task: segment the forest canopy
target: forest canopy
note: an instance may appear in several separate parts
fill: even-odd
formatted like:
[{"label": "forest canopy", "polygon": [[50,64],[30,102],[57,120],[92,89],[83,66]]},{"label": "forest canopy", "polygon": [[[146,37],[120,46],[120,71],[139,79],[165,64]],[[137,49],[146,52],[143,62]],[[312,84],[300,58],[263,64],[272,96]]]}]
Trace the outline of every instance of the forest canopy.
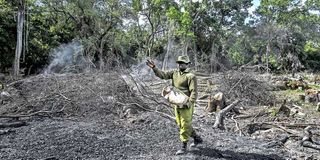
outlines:
[{"label": "forest canopy", "polygon": [[[67,54],[64,49],[69,48],[72,57],[66,57],[79,69],[90,68],[104,71],[121,66],[129,67],[142,61],[147,58],[157,59],[163,64],[162,68],[168,67],[170,59],[182,54],[188,54],[192,60],[192,65],[195,69],[207,72],[213,72],[235,68],[245,65],[261,65],[273,71],[285,72],[295,67],[302,70],[320,71],[320,0],[260,0],[259,5],[254,7],[252,0],[191,0],[55,0],[0,0],[0,72],[8,74],[18,73],[24,75],[43,73],[57,53],[63,55]],[[86,65],[79,67],[80,63]]]}]

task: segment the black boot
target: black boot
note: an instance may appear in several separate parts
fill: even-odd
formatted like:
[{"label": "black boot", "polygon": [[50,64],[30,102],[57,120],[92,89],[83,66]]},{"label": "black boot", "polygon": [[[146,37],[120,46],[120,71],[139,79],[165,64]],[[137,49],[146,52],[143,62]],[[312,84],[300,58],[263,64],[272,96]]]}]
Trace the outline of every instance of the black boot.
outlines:
[{"label": "black boot", "polygon": [[191,147],[196,147],[197,145],[202,143],[203,141],[201,137],[195,134],[193,137],[194,141],[193,142],[190,146]]},{"label": "black boot", "polygon": [[181,148],[182,149],[180,149],[176,152],[176,156],[177,155],[185,154],[187,150],[187,142],[183,142]]}]

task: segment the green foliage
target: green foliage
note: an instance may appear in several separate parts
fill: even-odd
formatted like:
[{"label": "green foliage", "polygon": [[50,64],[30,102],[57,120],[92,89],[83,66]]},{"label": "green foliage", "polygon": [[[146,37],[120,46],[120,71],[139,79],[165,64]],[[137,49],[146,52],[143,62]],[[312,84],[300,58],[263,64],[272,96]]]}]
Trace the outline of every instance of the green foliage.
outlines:
[{"label": "green foliage", "polygon": [[243,54],[243,49],[240,41],[237,41],[228,51],[228,55],[227,55],[228,57],[233,63],[234,64],[239,66],[245,64],[246,61],[244,60],[246,59],[244,53]]},{"label": "green foliage", "polygon": [[304,46],[305,60],[304,59],[305,65],[305,66],[314,70],[320,70],[320,49],[319,44],[316,43],[311,41],[308,41]]},{"label": "green foliage", "polygon": [[[319,26],[320,16],[309,11],[319,11],[320,5],[318,1],[306,1],[304,7],[295,1],[285,0],[281,1],[275,0],[262,0],[256,14],[260,18],[254,19],[255,23],[249,25],[243,23],[248,16],[248,10],[252,5],[252,0],[222,1],[207,1],[197,2],[186,0],[182,0],[178,3],[170,0],[135,0],[126,2],[113,0],[54,0],[28,0],[27,13],[27,47],[25,61],[21,63],[24,68],[32,68],[33,73],[48,64],[49,54],[56,47],[62,44],[68,43],[75,39],[80,40],[84,45],[85,56],[97,64],[102,59],[108,61],[113,58],[131,63],[143,59],[147,56],[157,56],[162,57],[168,42],[168,37],[173,37],[175,44],[185,45],[184,51],[196,53],[201,67],[209,66],[200,64],[211,64],[212,53],[217,56],[215,60],[220,60],[223,55],[227,55],[234,65],[242,65],[252,61],[256,64],[268,62],[272,69],[283,68],[288,69],[287,58],[288,53],[298,56],[305,67],[316,70],[320,70]],[[16,1],[0,0],[0,73],[11,67],[14,56],[16,40],[16,15],[17,5]],[[267,58],[267,45],[270,53]],[[144,22],[140,23],[143,18]]]},{"label": "green foliage", "polygon": [[154,5],[158,5],[159,6],[165,4],[167,2],[164,0],[152,0],[152,2]]},{"label": "green foliage", "polygon": [[279,108],[273,107],[269,109],[268,110],[268,114],[269,112],[270,116],[275,117],[277,116],[279,112],[278,109]]},{"label": "green foliage", "polygon": [[310,88],[320,90],[320,85],[316,84],[309,84],[309,86]]},{"label": "green foliage", "polygon": [[194,37],[194,33],[191,31],[192,21],[191,17],[190,16],[189,12],[183,12],[182,15],[179,20],[181,25],[181,26],[180,30],[177,31],[177,35],[182,35],[188,37]]},{"label": "green foliage", "polygon": [[174,34],[179,37],[183,38],[185,40],[191,38],[192,40],[195,36],[194,33],[191,29],[193,25],[192,21],[193,21],[189,11],[188,10],[190,8],[186,8],[185,7],[186,11],[181,12],[178,8],[174,6],[170,6],[168,10],[167,9],[166,14],[169,19],[169,21],[174,22],[178,25],[177,26],[174,31]]},{"label": "green foliage", "polygon": [[166,15],[169,19],[170,20],[174,21],[175,20],[179,19],[180,15],[181,15],[177,8],[173,6],[170,6],[166,13]]},{"label": "green foliage", "polygon": [[311,54],[313,54],[320,53],[320,44],[315,44],[314,42],[308,41],[304,46],[304,52]]},{"label": "green foliage", "polygon": [[275,69],[279,67],[279,62],[278,64],[277,58],[274,54],[268,55],[268,57],[264,54],[262,57],[262,61],[263,63],[267,63],[267,59],[268,60],[269,66],[271,69]]},{"label": "green foliage", "polygon": [[12,66],[12,63],[14,59],[15,46],[16,42],[16,26],[14,14],[15,8],[9,3],[4,0],[0,0],[0,72],[4,72]]},{"label": "green foliage", "polygon": [[230,50],[230,53],[229,51],[228,56],[234,64],[239,65],[243,65],[245,61],[245,59],[244,55],[239,52],[235,50]]},{"label": "green foliage", "polygon": [[142,5],[140,0],[133,0],[133,9],[138,12],[139,11],[143,10],[142,9]]}]

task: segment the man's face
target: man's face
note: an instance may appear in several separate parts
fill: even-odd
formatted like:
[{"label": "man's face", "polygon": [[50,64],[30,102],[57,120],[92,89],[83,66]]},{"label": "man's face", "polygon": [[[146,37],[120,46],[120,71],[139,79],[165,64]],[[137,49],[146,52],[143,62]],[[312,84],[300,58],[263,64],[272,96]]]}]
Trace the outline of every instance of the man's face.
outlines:
[{"label": "man's face", "polygon": [[178,67],[180,71],[185,71],[183,70],[187,69],[188,64],[184,63],[177,63]]}]

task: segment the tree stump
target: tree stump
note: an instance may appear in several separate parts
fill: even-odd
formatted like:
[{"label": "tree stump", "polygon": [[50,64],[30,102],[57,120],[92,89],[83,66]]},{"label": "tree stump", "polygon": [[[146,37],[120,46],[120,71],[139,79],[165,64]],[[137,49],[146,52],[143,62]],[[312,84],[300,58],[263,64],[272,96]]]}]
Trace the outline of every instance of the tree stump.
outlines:
[{"label": "tree stump", "polygon": [[219,111],[225,108],[226,106],[226,102],[224,96],[225,95],[221,92],[218,93],[213,96],[209,96],[208,99],[208,104],[206,108],[207,112],[214,112]]}]

